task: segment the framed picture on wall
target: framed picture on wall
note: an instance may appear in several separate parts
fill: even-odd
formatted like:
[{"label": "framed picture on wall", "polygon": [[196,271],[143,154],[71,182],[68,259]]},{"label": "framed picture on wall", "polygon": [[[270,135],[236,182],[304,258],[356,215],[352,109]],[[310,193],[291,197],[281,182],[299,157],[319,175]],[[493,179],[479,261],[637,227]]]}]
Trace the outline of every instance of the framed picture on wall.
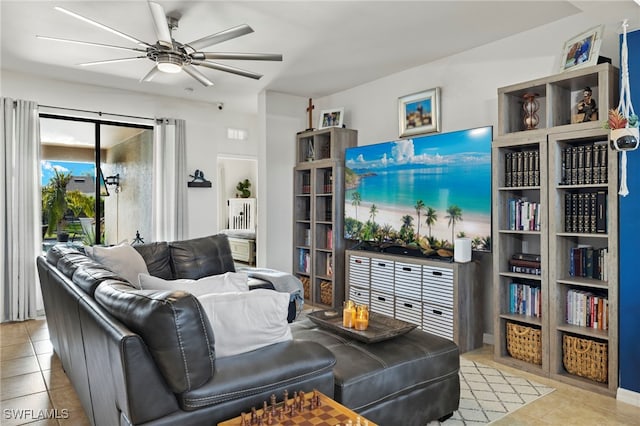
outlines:
[{"label": "framed picture on wall", "polygon": [[405,137],[435,132],[440,132],[440,87],[400,97],[398,101],[399,117],[399,131],[400,137]]},{"label": "framed picture on wall", "polygon": [[564,45],[561,61],[561,71],[565,71],[577,69],[597,64],[603,30],[603,26],[597,26],[586,31],[566,41]]},{"label": "framed picture on wall", "polygon": [[342,127],[344,120],[344,108],[334,108],[336,109],[323,110],[321,111],[319,123],[318,127],[321,129],[332,127]]}]

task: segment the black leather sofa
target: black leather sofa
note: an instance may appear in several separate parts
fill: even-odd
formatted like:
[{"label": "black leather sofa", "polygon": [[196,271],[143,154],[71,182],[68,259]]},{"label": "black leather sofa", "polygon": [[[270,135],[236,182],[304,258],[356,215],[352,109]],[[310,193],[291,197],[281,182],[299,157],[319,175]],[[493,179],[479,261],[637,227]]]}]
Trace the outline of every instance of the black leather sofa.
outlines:
[{"label": "black leather sofa", "polygon": [[[294,339],[235,356],[215,359],[214,335],[198,300],[191,294],[179,291],[138,290],[99,263],[73,248],[58,244],[37,262],[51,342],[93,425],[214,425],[262,403],[273,393],[280,395],[286,390],[319,390],[381,425],[424,425],[429,421],[447,416],[457,409],[460,391],[458,350],[454,343],[416,330],[401,338],[368,346],[356,343],[315,327],[307,320],[296,321],[292,326]],[[145,260],[150,274],[165,278],[188,275],[193,278],[234,270],[227,236],[218,235],[193,240],[169,243],[154,243],[135,247]]]}]

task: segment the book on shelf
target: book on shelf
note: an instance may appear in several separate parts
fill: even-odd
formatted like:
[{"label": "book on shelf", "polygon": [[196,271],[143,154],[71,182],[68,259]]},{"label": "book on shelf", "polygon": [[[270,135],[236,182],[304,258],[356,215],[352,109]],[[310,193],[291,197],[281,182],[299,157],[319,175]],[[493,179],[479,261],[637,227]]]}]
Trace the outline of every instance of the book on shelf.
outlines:
[{"label": "book on shelf", "polygon": [[568,289],[566,297],[566,319],[567,324],[601,330],[607,330],[609,325],[609,309],[607,296],[603,293],[596,293],[578,289]]},{"label": "book on shelf", "polygon": [[514,314],[526,315],[538,318],[542,316],[542,295],[540,285],[532,285],[524,283],[513,282],[509,284],[509,313]]},{"label": "book on shelf", "polygon": [[299,249],[299,263],[298,267],[300,272],[310,273],[310,267],[311,269],[310,260],[310,254],[308,250],[306,249]]},{"label": "book on shelf", "polygon": [[541,256],[540,254],[528,253],[519,252],[512,255],[512,259],[517,260],[524,260],[536,262],[541,262]]},{"label": "book on shelf", "polygon": [[538,186],[540,178],[540,165],[539,150],[525,150],[527,151],[505,152],[505,168],[504,185],[507,187],[519,187]]},{"label": "book on shelf", "polygon": [[580,246],[570,248],[568,253],[569,261],[569,276],[576,277],[590,278],[603,281],[607,281],[608,271],[608,248],[594,248],[591,246]]},{"label": "book on shelf", "polygon": [[607,157],[607,144],[602,142],[575,146],[567,146],[560,149],[560,158],[561,166],[559,184],[565,185],[606,184],[608,180]]},{"label": "book on shelf", "polygon": [[509,208],[509,230],[515,230],[540,231],[540,223],[541,207],[540,203],[534,202],[530,202],[525,198],[514,198],[508,200]]},{"label": "book on shelf", "polygon": [[309,194],[311,191],[311,186],[310,182],[311,176],[309,172],[306,172],[302,174],[302,183],[301,192],[304,194]]},{"label": "book on shelf", "polygon": [[603,190],[595,190],[597,191],[577,192],[567,192],[564,196],[564,231],[574,233],[607,233],[607,210],[606,201],[607,191]]},{"label": "book on shelf", "polygon": [[326,235],[326,248],[329,249],[333,249],[333,233],[332,228],[327,228]]}]

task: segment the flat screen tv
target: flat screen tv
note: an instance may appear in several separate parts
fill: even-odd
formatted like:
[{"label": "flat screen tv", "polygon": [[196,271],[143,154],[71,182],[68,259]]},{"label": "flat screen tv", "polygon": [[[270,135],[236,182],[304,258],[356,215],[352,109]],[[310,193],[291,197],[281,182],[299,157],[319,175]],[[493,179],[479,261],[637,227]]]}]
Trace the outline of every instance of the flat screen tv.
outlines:
[{"label": "flat screen tv", "polygon": [[492,126],[465,130],[348,148],[345,152],[345,237],[378,247],[382,245],[413,248],[420,254],[429,257],[452,257],[455,238],[467,237],[471,240],[472,250],[491,251],[491,156]]}]

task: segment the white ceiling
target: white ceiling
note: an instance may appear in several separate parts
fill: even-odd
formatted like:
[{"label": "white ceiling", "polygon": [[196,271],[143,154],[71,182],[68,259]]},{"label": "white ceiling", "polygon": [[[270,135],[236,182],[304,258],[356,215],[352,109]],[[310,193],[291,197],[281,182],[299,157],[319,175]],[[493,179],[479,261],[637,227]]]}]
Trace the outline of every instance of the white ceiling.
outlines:
[{"label": "white ceiling", "polygon": [[252,112],[257,110],[257,94],[264,89],[313,98],[325,96],[416,66],[461,52],[580,12],[579,2],[567,1],[243,1],[158,1],[169,15],[181,17],[173,36],[178,41],[186,43],[243,23],[249,24],[256,32],[204,49],[208,51],[283,53],[284,62],[224,61],[219,62],[264,74],[258,81],[210,69],[201,70],[216,85],[206,88],[185,74],[160,74],[151,83],[138,82],[154,65],[149,59],[79,68],[78,63],[133,56],[129,52],[42,40],[34,36],[41,35],[134,47],[131,43],[113,34],[54,10],[54,6],[61,6],[152,44],[156,41],[148,6],[144,0],[114,1],[29,1],[0,0],[1,14],[1,68],[59,79],[215,103],[222,102],[234,109]]},{"label": "white ceiling", "polygon": [[184,73],[158,75],[151,83],[138,82],[154,65],[149,59],[79,68],[78,63],[134,56],[130,52],[37,39],[35,35],[42,35],[132,47],[136,46],[122,38],[55,10],[53,6],[61,6],[152,44],[156,41],[148,4],[143,0],[115,1],[27,1],[0,0],[2,20],[2,68],[59,79],[209,102],[222,102],[241,110],[253,112],[258,108],[256,94],[265,89],[306,97],[321,97],[416,66],[476,47],[581,12],[572,1],[209,1],[158,1],[170,16],[180,16],[179,27],[173,33],[175,40],[186,43],[243,23],[249,24],[256,32],[204,49],[208,51],[283,53],[284,62],[219,61],[265,75],[258,81],[210,69],[201,71],[216,85],[206,88]]}]

